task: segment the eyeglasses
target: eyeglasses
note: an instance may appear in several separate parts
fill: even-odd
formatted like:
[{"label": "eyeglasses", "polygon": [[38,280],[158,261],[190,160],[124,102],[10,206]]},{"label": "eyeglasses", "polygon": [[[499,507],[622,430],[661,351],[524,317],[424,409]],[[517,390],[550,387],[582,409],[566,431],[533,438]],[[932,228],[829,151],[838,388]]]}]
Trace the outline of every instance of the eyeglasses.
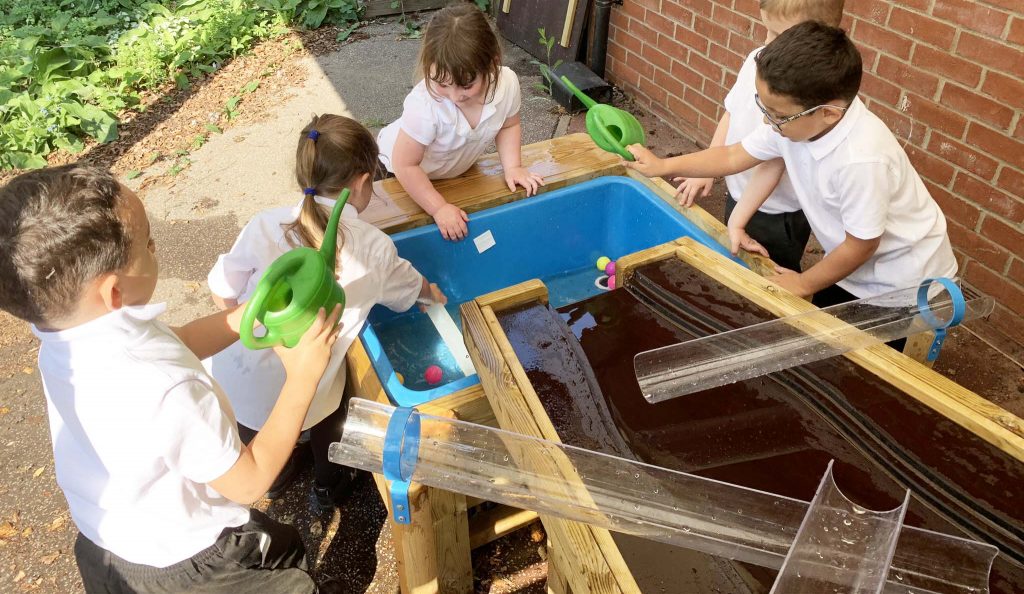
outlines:
[{"label": "eyeglasses", "polygon": [[781,127],[785,124],[804,116],[812,113],[820,109],[827,108],[837,109],[844,113],[848,108],[829,104],[824,104],[813,107],[796,114],[779,119],[771,116],[761,101],[758,93],[754,93],[754,97],[756,105],[776,132],[782,133]]}]

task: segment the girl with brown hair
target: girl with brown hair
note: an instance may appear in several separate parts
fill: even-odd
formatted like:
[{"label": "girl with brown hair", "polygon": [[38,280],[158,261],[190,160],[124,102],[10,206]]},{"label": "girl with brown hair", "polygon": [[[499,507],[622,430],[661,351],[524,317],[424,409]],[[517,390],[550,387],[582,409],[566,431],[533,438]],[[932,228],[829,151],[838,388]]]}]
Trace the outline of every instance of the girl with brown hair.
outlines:
[{"label": "girl with brown hair", "polygon": [[381,160],[423,210],[432,216],[445,240],[460,240],[466,237],[468,216],[462,209],[448,202],[434,187],[431,180],[455,177],[469,169],[493,141],[496,145],[509,190],[514,192],[517,185],[524,187],[528,196],[536,193],[543,180],[541,176],[527,170],[521,163],[520,87],[515,72],[501,65],[501,47],[484,14],[470,2],[442,9],[432,18],[424,34],[418,68],[422,79],[406,97],[402,117],[381,130],[378,138],[381,148]]},{"label": "girl with brown hair", "polygon": [[[299,134],[296,155],[296,179],[305,196],[298,205],[272,209],[257,214],[243,229],[229,253],[221,255],[207,278],[216,303],[224,308],[248,300],[266,268],[284,252],[301,245],[319,249],[336,196],[347,187],[351,195],[342,213],[338,231],[337,281],[345,289],[346,303],[339,324],[343,327],[302,428],[309,431],[314,463],[314,483],[310,499],[316,512],[326,512],[350,492],[355,471],[332,463],[327,459],[329,444],[340,439],[347,397],[343,397],[346,377],[345,354],[362,329],[371,308],[379,303],[395,311],[406,311],[418,301],[446,303],[446,296],[397,254],[395,245],[385,233],[358,218],[372,197],[372,180],[379,165],[377,144],[369,131],[356,121],[343,116],[328,114],[314,117]],[[243,442],[249,440],[266,421],[285,379],[284,369],[274,350],[248,350],[238,342],[208,361],[211,373],[230,396]],[[294,474],[294,461],[284,469],[267,496],[279,495]]]}]

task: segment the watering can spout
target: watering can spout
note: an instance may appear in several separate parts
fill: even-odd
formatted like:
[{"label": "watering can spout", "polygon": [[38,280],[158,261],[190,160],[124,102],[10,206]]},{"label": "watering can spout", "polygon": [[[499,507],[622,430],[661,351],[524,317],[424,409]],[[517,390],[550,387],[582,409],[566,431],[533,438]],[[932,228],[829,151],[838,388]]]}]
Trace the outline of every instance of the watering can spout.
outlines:
[{"label": "watering can spout", "polygon": [[569,78],[564,75],[560,77],[562,81],[567,87],[584,105],[588,110],[598,104],[597,102],[583,92],[571,82]]},{"label": "watering can spout", "polygon": [[332,210],[321,246],[319,251],[329,269],[334,273],[336,265],[336,251],[338,227],[341,214],[350,196],[350,190],[346,187],[339,196]]}]

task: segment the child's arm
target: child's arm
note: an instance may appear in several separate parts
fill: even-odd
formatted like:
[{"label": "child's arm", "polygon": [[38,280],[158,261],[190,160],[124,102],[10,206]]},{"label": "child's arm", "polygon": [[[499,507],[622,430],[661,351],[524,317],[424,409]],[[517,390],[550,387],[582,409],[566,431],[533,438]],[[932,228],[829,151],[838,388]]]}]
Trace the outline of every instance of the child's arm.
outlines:
[{"label": "child's arm", "polygon": [[171,328],[182,342],[200,359],[205,359],[223,350],[239,339],[239,329],[244,307],[235,306],[228,309],[194,320],[183,326]]},{"label": "child's arm", "polygon": [[337,306],[328,318],[321,309],[315,322],[295,347],[290,349],[280,347],[275,349],[286,370],[286,380],[279,397],[266,422],[249,445],[244,446],[235,464],[225,473],[208,484],[229,500],[248,505],[262,497],[280,472],[292,452],[311,402],[316,392],[318,384],[331,357],[331,351],[341,328],[336,325],[341,313],[341,307]]},{"label": "child's arm", "polygon": [[744,171],[762,162],[746,151],[740,142],[726,147],[715,147],[693,153],[665,159],[657,157],[653,152],[638,144],[630,145],[626,148],[635,157],[635,161],[624,161],[625,166],[650,177],[662,177],[668,175],[677,175],[685,177],[718,177]]},{"label": "child's arm", "polygon": [[[710,193],[714,181],[714,177],[677,177],[672,180],[680,183],[676,191],[680,205],[689,208],[698,197],[707,197]],[[725,111],[717,127],[710,144],[709,148],[724,146],[728,131],[730,119],[729,111]]]},{"label": "child's arm", "polygon": [[219,310],[225,310],[234,307],[238,305],[237,299],[231,298],[225,298],[215,294],[212,295],[212,300]]},{"label": "child's arm", "polygon": [[872,257],[881,242],[881,236],[871,239],[861,239],[847,233],[845,240],[818,263],[802,273],[795,272],[781,267],[776,267],[777,276],[771,277],[772,281],[800,297],[806,298],[848,276]]},{"label": "child's arm", "polygon": [[409,136],[404,130],[400,130],[393,149],[392,160],[395,176],[416,203],[429,215],[433,217],[443,237],[449,240],[462,240],[468,233],[468,215],[461,209],[449,203],[434,187],[431,181],[420,165],[425,154],[426,147]]},{"label": "child's arm", "polygon": [[525,188],[527,197],[536,194],[539,186],[544,184],[543,178],[521,166],[521,120],[519,112],[507,119],[497,134],[495,140],[497,151],[505,173],[505,179],[510,191],[514,192],[517,184]]},{"label": "child's arm", "polygon": [[735,256],[741,248],[747,251],[761,254],[770,257],[766,249],[746,233],[745,228],[752,217],[768,198],[774,190],[785,171],[785,162],[780,158],[764,162],[754,168],[752,176],[730,217],[727,225],[731,251]]}]

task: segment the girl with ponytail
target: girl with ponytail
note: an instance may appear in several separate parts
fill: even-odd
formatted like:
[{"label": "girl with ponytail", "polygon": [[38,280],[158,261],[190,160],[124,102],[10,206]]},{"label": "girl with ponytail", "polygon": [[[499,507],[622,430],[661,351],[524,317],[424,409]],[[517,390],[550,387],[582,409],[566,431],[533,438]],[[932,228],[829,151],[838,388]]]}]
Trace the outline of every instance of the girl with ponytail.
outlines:
[{"label": "girl with ponytail", "polygon": [[[446,302],[445,295],[398,255],[394,244],[385,233],[358,218],[372,197],[372,181],[379,165],[377,144],[370,132],[358,122],[343,116],[328,114],[313,117],[298,135],[295,172],[302,199],[297,205],[271,209],[257,214],[243,229],[230,251],[220,256],[207,278],[215,302],[222,308],[247,301],[266,268],[283,253],[299,245],[319,249],[335,199],[346,187],[351,192],[338,226],[336,276],[346,295],[346,305],[339,323],[342,329],[302,428],[308,430],[314,463],[314,482],[310,500],[315,511],[325,513],[349,493],[357,471],[331,463],[327,458],[329,444],[340,439],[348,395],[343,394],[346,381],[345,354],[360,332],[372,306],[379,303],[395,311],[406,311],[418,301]],[[285,380],[284,368],[272,349],[249,351],[239,341],[207,362],[210,372],[230,397],[242,441],[249,442],[267,419]],[[295,455],[267,494],[273,498],[282,492],[296,472]]]}]

